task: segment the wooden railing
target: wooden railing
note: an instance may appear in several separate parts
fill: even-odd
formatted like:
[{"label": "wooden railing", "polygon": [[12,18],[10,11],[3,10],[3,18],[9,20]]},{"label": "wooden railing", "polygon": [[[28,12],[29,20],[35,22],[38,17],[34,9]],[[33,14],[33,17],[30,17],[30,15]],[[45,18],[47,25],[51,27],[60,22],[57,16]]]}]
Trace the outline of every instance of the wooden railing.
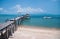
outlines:
[{"label": "wooden railing", "polygon": [[18,25],[20,25],[24,19],[28,17],[27,15],[23,15],[25,16],[18,17],[10,20],[0,26],[0,39],[8,39],[10,35],[11,36],[17,29]]}]

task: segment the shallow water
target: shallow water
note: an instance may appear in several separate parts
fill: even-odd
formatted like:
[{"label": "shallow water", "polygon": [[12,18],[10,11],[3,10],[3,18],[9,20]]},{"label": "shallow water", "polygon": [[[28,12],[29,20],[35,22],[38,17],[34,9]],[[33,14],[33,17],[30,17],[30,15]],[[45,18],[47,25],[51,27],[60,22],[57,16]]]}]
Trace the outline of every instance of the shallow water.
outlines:
[{"label": "shallow water", "polygon": [[16,15],[12,15],[0,14],[0,24],[5,22],[6,21],[16,17]]},{"label": "shallow water", "polygon": [[55,28],[53,27],[57,28],[60,28],[60,19],[49,19],[37,18],[32,18],[28,20],[25,20],[23,23],[23,25],[28,25],[41,27],[46,27]]},{"label": "shallow water", "polygon": [[[45,19],[39,16],[34,16],[36,17],[32,16],[31,15],[30,19],[26,20],[23,21],[22,25],[27,25],[32,26],[43,27],[56,28],[60,28],[60,18],[55,18],[49,19]],[[16,18],[16,15],[0,15],[0,24],[3,23],[8,19],[8,20],[14,18]]]}]

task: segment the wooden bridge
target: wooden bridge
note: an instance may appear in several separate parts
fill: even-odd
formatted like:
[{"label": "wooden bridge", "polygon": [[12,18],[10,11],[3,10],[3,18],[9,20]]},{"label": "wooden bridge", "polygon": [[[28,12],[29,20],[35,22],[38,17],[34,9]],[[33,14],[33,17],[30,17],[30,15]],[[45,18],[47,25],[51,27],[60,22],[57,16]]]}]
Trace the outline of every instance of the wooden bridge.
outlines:
[{"label": "wooden bridge", "polygon": [[28,16],[27,13],[26,15],[19,17],[12,19],[8,21],[1,25],[0,26],[0,39],[8,39],[10,35],[11,37],[12,35],[17,29],[18,25],[20,25],[24,19],[25,20]]}]

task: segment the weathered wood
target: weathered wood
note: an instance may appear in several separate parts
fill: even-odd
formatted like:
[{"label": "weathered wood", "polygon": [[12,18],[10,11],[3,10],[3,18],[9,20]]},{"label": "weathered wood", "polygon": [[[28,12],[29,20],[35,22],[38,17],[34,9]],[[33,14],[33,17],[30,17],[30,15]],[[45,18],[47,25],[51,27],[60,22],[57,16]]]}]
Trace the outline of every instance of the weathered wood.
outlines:
[{"label": "weathered wood", "polygon": [[[24,21],[27,16],[25,14],[24,16],[18,17],[10,20],[0,26],[0,39],[8,39],[10,35],[11,37],[14,32],[15,31],[16,31],[18,26],[16,25],[19,25]],[[4,34],[3,31],[6,30],[6,32]]]},{"label": "weathered wood", "polygon": [[2,31],[0,31],[1,35],[0,34],[0,39],[3,39],[3,35]]},{"label": "weathered wood", "polygon": [[1,31],[7,27],[11,24],[15,22],[12,21],[9,21],[3,24],[2,25],[1,27],[0,25],[0,31]]}]

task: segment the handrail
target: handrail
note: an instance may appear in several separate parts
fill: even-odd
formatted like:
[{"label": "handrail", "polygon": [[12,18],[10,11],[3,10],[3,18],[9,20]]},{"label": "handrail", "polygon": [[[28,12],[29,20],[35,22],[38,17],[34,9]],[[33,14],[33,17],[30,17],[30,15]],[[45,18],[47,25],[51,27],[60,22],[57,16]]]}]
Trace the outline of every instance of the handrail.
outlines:
[{"label": "handrail", "polygon": [[11,24],[15,22],[13,21],[9,21],[5,23],[0,26],[0,31],[7,27]]},{"label": "handrail", "polygon": [[[0,38],[1,39],[8,39],[9,37],[12,33],[12,31],[13,33],[15,29],[16,31],[17,26],[16,25],[19,25],[20,20],[21,21],[25,19],[26,18],[28,17],[25,15],[20,17],[19,17],[12,19],[11,19],[5,23],[0,26],[0,35],[1,33]],[[2,32],[5,30],[5,33]],[[18,24],[15,23],[17,23],[18,21]],[[6,34],[6,35],[5,36],[5,34]],[[4,37],[5,38],[3,38],[3,37]]]}]

